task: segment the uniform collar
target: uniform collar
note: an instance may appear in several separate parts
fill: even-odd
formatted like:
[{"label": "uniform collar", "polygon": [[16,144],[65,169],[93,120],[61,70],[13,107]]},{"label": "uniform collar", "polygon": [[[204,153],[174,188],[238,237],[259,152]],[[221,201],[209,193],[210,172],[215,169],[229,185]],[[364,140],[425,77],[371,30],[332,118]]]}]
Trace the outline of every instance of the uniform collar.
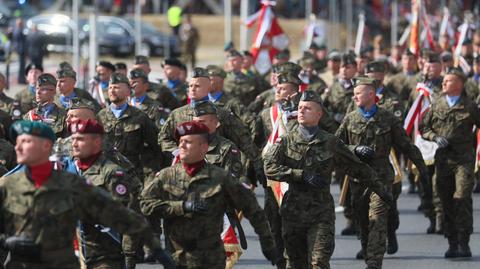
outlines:
[{"label": "uniform collar", "polygon": [[126,110],[128,106],[128,103],[125,103],[119,106],[114,105],[116,104],[111,103],[109,108],[110,110],[114,115],[117,119],[121,117],[124,113]]}]

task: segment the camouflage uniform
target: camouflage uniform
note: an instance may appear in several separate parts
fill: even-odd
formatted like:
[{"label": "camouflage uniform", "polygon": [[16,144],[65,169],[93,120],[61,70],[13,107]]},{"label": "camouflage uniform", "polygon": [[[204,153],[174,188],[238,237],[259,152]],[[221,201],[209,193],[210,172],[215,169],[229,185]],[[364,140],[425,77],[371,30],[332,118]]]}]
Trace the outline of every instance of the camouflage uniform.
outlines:
[{"label": "camouflage uniform", "polygon": [[341,123],[347,112],[352,109],[353,103],[353,87],[351,81],[342,81],[344,82],[337,81],[326,91],[323,97],[325,106],[333,115],[334,120],[339,123]]},{"label": "camouflage uniform", "polygon": [[[37,108],[31,110],[23,116],[23,120],[36,121],[40,121],[46,124],[52,128],[58,138],[65,137],[66,133],[66,128],[65,124],[66,120],[66,112],[63,108],[58,106],[52,102],[47,105],[43,106],[37,106]],[[44,114],[47,113],[47,115]]]},{"label": "camouflage uniform", "polygon": [[247,109],[238,99],[231,96],[223,92],[220,97],[214,100],[210,97],[210,101],[214,103],[217,106],[226,110],[230,111],[240,118],[245,125],[253,132],[255,124],[255,118],[253,114],[249,111]]},{"label": "camouflage uniform", "polygon": [[6,95],[5,93],[1,92],[0,93],[0,110],[2,110],[5,112],[10,114],[12,109],[12,105],[14,101],[15,100],[11,98]]},{"label": "camouflage uniform", "polygon": [[60,93],[56,95],[54,101],[57,106],[62,107],[65,109],[68,109],[68,100],[74,97],[81,98],[85,99],[91,102],[94,106],[94,113],[98,113],[102,108],[94,98],[86,91],[82,89],[76,88],[75,89],[74,87],[72,96],[67,99],[65,104],[64,105],[61,101]]},{"label": "camouflage uniform", "polygon": [[412,92],[416,90],[416,86],[417,82],[416,79],[416,75],[415,73],[411,74],[406,74],[402,72],[395,75],[391,77],[390,81],[388,82],[386,86],[393,89],[398,95],[401,101],[405,103],[409,100],[409,96],[410,96]]},{"label": "camouflage uniform", "polygon": [[[171,89],[166,86],[166,84],[160,84],[158,90],[157,88],[158,93],[158,97],[157,100],[164,104],[169,108],[172,110],[187,104],[188,95],[188,89],[189,85],[185,82],[179,82],[179,84],[175,86],[175,87]],[[164,103],[164,99],[170,99],[170,97],[166,98],[167,94],[167,92],[176,99],[177,102],[174,106],[173,101]]]},{"label": "camouflage uniform", "polygon": [[0,164],[3,168],[3,172],[1,168],[0,171],[0,176],[7,172],[6,171],[10,170],[14,168],[16,164],[16,155],[14,147],[11,143],[6,140],[2,138],[0,138]]},{"label": "camouflage uniform", "polygon": [[179,102],[168,88],[163,86],[163,85],[157,83],[149,82],[149,89],[147,90],[147,94],[151,99],[156,100],[167,107],[168,109],[172,110],[180,106]]},{"label": "camouflage uniform", "polygon": [[271,89],[265,91],[256,96],[255,100],[248,105],[248,110],[252,112],[253,113],[259,113],[265,108],[271,107],[275,102],[275,88],[271,88]]},{"label": "camouflage uniform", "polygon": [[241,101],[244,106],[248,106],[251,102],[255,100],[256,96],[261,92],[257,83],[253,78],[246,75],[240,72],[228,72],[226,77],[224,81],[224,92],[236,98]]},{"label": "camouflage uniform", "polygon": [[[174,250],[172,254],[178,268],[205,268],[224,269],[226,257],[220,235],[223,228],[223,215],[229,205],[243,212],[259,235],[262,249],[274,250],[274,244],[266,218],[253,193],[228,175],[226,171],[214,165],[206,164],[192,177],[188,175],[181,163],[164,169],[147,185],[142,192],[140,204],[142,211],[147,217],[159,219],[163,217],[166,236]],[[184,200],[199,200],[206,201],[208,208],[205,214],[199,214],[185,213],[182,205]]]},{"label": "camouflage uniform", "polygon": [[22,115],[26,113],[37,106],[36,104],[35,97],[35,85],[30,85],[16,94],[14,99],[18,101],[20,106]]},{"label": "camouflage uniform", "polygon": [[472,137],[472,130],[473,126],[480,126],[480,112],[476,104],[472,102],[463,94],[456,104],[451,107],[447,104],[446,97],[442,95],[433,103],[430,109],[423,118],[420,128],[423,138],[432,141],[438,136],[442,136],[448,140],[448,147],[437,149],[435,156],[436,188],[442,203],[445,217],[444,220],[444,229],[445,235],[448,239],[450,246],[456,249],[458,244],[462,247],[468,244],[470,235],[473,231],[472,202],[472,191],[474,183],[473,176],[475,157],[474,139]]},{"label": "camouflage uniform", "polygon": [[472,101],[476,101],[480,91],[480,83],[478,78],[480,75],[480,74],[475,74],[474,76],[469,78],[465,83],[464,89],[465,87],[465,93],[470,100]]},{"label": "camouflage uniform", "polygon": [[246,160],[242,153],[234,143],[227,139],[217,134],[210,134],[209,147],[208,151],[204,159],[209,163],[225,169],[232,177],[248,184],[251,183],[246,179],[245,162]]}]

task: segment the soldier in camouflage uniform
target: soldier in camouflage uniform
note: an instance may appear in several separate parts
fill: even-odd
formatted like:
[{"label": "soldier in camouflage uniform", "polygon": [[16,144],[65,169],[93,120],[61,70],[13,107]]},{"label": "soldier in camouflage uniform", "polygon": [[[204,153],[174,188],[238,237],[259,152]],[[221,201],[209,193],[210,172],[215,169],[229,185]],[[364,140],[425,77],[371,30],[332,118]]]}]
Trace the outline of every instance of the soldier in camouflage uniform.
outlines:
[{"label": "soldier in camouflage uniform", "polygon": [[472,135],[472,128],[480,126],[480,112],[476,104],[472,102],[463,94],[465,77],[461,69],[453,68],[447,72],[443,82],[442,94],[435,101],[424,117],[420,128],[423,138],[437,143],[439,147],[436,152],[435,157],[436,189],[442,202],[444,213],[444,233],[448,240],[449,248],[445,254],[445,258],[466,257],[471,257],[471,251],[469,247],[470,235],[473,231],[472,191],[474,183],[473,177],[475,158],[475,153]]},{"label": "soldier in camouflage uniform", "polygon": [[54,103],[54,99],[56,92],[56,88],[57,82],[54,76],[48,73],[44,73],[38,77],[36,88],[36,99],[37,107],[29,111],[23,117],[24,120],[35,121],[40,121],[48,125],[53,129],[55,133],[58,138],[63,137],[66,135],[65,121],[66,117],[66,111],[62,107],[58,106]]},{"label": "soldier in camouflage uniform", "polygon": [[315,59],[313,55],[305,55],[299,60],[299,64],[302,68],[302,71],[299,75],[303,83],[307,84],[308,85],[306,89],[311,90],[313,90],[320,94],[322,94],[327,87],[326,83],[314,72],[316,72],[314,68],[315,62],[316,64]]},{"label": "soldier in camouflage uniform", "polygon": [[[72,141],[71,145],[73,158],[69,159],[65,170],[84,177],[93,185],[102,188],[111,194],[114,200],[133,210],[139,210],[138,200],[137,199],[142,187],[140,180],[134,175],[129,173],[107,157],[102,149],[103,141],[103,128],[97,121],[88,119],[89,120],[78,120],[71,123],[68,126]],[[127,235],[121,237],[121,235],[116,235],[116,230],[109,233],[101,232],[102,228],[94,226],[97,223],[84,222],[79,225],[83,255],[82,259],[89,268],[122,268],[124,263],[128,269],[135,268],[135,256],[138,242],[133,238]]]},{"label": "soldier in camouflage uniform", "polygon": [[[104,127],[106,140],[115,148],[132,162],[136,169],[137,174],[143,181],[144,175],[143,169],[145,168],[149,171],[159,171],[161,162],[154,162],[142,163],[142,154],[145,147],[149,148],[149,151],[156,152],[160,156],[160,149],[156,141],[158,130],[153,121],[149,119],[147,115],[138,109],[128,104],[128,98],[130,95],[130,86],[128,78],[115,72],[111,77],[109,83],[108,96],[111,102],[110,106],[101,110],[98,114],[98,118],[102,123]],[[150,163],[156,163],[156,166],[151,167]]]},{"label": "soldier in camouflage uniform", "polygon": [[0,110],[2,110],[7,113],[12,113],[12,107],[14,100],[6,95],[4,92],[6,85],[6,79],[4,75],[0,72]]},{"label": "soldier in camouflage uniform", "polygon": [[[402,55],[401,61],[402,71],[391,77],[390,81],[387,83],[387,87],[394,89],[399,96],[401,101],[406,104],[412,91],[415,91],[416,87],[416,82],[415,78],[416,72],[416,62],[415,55],[407,48]],[[407,109],[406,107],[403,109]]]},{"label": "soldier in camouflage uniform", "polygon": [[[345,117],[336,134],[341,140],[345,142],[360,159],[374,169],[376,173],[376,178],[372,179],[381,184],[384,190],[391,193],[394,176],[394,172],[389,160],[389,155],[392,147],[410,158],[417,166],[421,175],[421,182],[428,183],[428,171],[421,154],[417,147],[413,145],[406,134],[400,121],[394,115],[375,104],[377,83],[374,79],[366,77],[357,77],[354,81],[354,101],[358,108]],[[389,205],[377,195],[365,191],[363,187],[359,186],[353,181],[350,185],[352,192],[353,205],[359,226],[362,249],[358,256],[364,258],[368,269],[381,268],[384,254],[387,232],[387,224]]]},{"label": "soldier in camouflage uniform", "polygon": [[124,207],[113,199],[110,195],[101,189],[87,184],[85,180],[79,176],[62,171],[53,170],[53,164],[48,160],[55,137],[53,130],[45,124],[39,122],[17,121],[12,128],[12,136],[16,141],[17,162],[24,165],[19,169],[11,172],[0,180],[0,209],[2,217],[0,221],[0,247],[10,252],[10,259],[4,268],[57,268],[74,269],[79,268],[78,259],[74,254],[73,242],[77,221],[102,224],[110,227],[121,233],[136,236],[158,249],[159,242],[153,239],[150,227],[143,217]]},{"label": "soldier in camouflage uniform", "polygon": [[466,83],[465,84],[465,92],[467,96],[472,101],[477,101],[477,102],[480,90],[480,55],[478,55],[474,58],[473,69],[473,76],[467,79]]},{"label": "soldier in camouflage uniform", "polygon": [[0,138],[0,165],[3,169],[0,169],[0,177],[8,171],[12,169],[16,166],[16,155],[14,147],[10,142],[2,138]]},{"label": "soldier in camouflage uniform", "polygon": [[166,236],[173,248],[173,257],[179,269],[194,268],[205,268],[224,269],[226,258],[220,235],[223,228],[223,214],[229,206],[238,210],[242,210],[260,238],[260,242],[264,256],[274,264],[277,259],[274,243],[267,220],[253,193],[233,178],[223,169],[205,162],[205,155],[208,151],[208,127],[198,122],[184,122],[175,128],[175,136],[179,141],[179,157],[182,162],[164,169],[151,181],[145,186],[141,196],[141,205],[142,211],[146,216],[159,219],[163,218],[166,232]]},{"label": "soldier in camouflage uniform", "polygon": [[335,165],[345,166],[348,174],[367,182],[373,178],[375,172],[351,153],[349,149],[335,136],[319,128],[318,124],[323,112],[323,106],[319,95],[312,91],[306,91],[301,95],[298,111],[298,127],[280,138],[269,148],[264,157],[265,169],[268,179],[285,182],[289,184],[288,190],[284,195],[280,210],[282,221],[282,233],[288,258],[287,268],[330,268],[330,258],[334,251],[335,217],[333,197],[330,193],[331,174]]},{"label": "soldier in camouflage uniform", "polygon": [[[426,52],[423,58],[424,64],[422,71],[417,74],[417,82],[422,82],[433,91],[432,92],[431,99],[434,100],[440,95],[442,86],[442,79],[443,81],[440,59],[438,53],[434,52]],[[412,91],[410,95],[409,104],[409,108],[418,95],[417,91]]]},{"label": "soldier in camouflage uniform", "polygon": [[[175,107],[171,107],[166,104],[172,110],[187,104],[187,99],[188,83],[184,82],[180,80],[181,69],[183,64],[180,60],[173,58],[165,59],[162,65],[166,79],[167,79],[165,83],[160,87],[164,87],[169,90],[172,95],[176,98],[178,103]],[[159,99],[162,103],[162,98],[161,100],[159,96]],[[165,91],[160,89],[160,92]]]},{"label": "soldier in camouflage uniform", "polygon": [[[181,123],[192,120],[194,113],[192,105],[196,102],[208,100],[208,95],[211,91],[211,84],[208,71],[202,68],[195,68],[192,73],[192,77],[189,88],[189,96],[191,103],[174,110],[169,116],[158,137],[158,144],[161,145],[162,151],[172,153],[177,149],[177,144],[173,135],[176,126]],[[257,178],[263,185],[264,181],[263,169],[258,148],[253,144],[250,131],[237,116],[230,111],[217,107],[218,118],[220,122],[220,126],[218,130],[219,134],[235,143],[242,151],[252,163]]]},{"label": "soldier in camouflage uniform", "polygon": [[[179,102],[168,88],[158,83],[152,82],[153,81],[148,81],[149,85],[147,92],[148,95],[151,99],[156,100],[165,106],[169,109],[172,110],[180,106]],[[134,64],[132,69],[142,69],[146,75],[148,79],[148,76],[151,71],[149,60],[146,56],[138,55],[134,57]]]},{"label": "soldier in camouflage uniform", "polygon": [[32,63],[27,66],[25,70],[25,74],[28,84],[27,88],[23,90],[16,94],[14,100],[18,101],[18,105],[20,108],[22,115],[26,113],[35,107],[36,107],[35,96],[36,89],[36,85],[38,78],[43,72],[43,67],[40,65],[36,65]]},{"label": "soldier in camouflage uniform", "polygon": [[98,61],[95,68],[96,72],[96,76],[89,81],[88,92],[102,107],[106,107],[111,103],[108,99],[108,89],[110,76],[115,72],[115,66],[111,63],[107,61]]},{"label": "soldier in camouflage uniform", "polygon": [[342,59],[342,55],[337,51],[336,50],[332,50],[328,55],[327,67],[323,73],[319,74],[319,77],[326,83],[329,88],[333,85],[333,83],[337,81]]}]

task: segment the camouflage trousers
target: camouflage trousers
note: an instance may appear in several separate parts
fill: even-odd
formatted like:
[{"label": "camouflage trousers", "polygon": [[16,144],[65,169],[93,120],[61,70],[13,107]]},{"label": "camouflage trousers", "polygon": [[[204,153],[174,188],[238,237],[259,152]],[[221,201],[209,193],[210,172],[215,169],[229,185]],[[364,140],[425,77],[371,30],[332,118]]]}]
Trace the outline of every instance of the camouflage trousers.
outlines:
[{"label": "camouflage trousers", "polygon": [[458,234],[471,234],[473,231],[473,219],[472,194],[474,183],[474,162],[462,163],[458,163],[450,161],[446,158],[436,158],[436,172],[437,180],[436,189],[442,202],[444,213],[444,229],[446,237],[454,237]]},{"label": "camouflage trousers", "polygon": [[[435,171],[435,166],[433,165],[426,166],[428,167],[430,174],[430,184],[432,188],[432,199],[426,199],[423,194],[423,190],[419,187],[419,193],[423,210],[424,215],[428,218],[434,218],[438,216],[439,218],[443,219],[443,207],[436,187],[437,183],[437,177]],[[421,184],[418,185],[421,186]],[[418,175],[417,178],[418,180]]]},{"label": "camouflage trousers", "polygon": [[388,215],[387,230],[389,234],[391,233],[395,233],[395,232],[399,227],[400,222],[398,209],[397,205],[397,201],[402,190],[402,184],[403,183],[399,182],[392,185],[392,189],[393,203],[391,207],[390,207],[388,211]]},{"label": "camouflage trousers", "polygon": [[124,268],[124,263],[123,261],[115,260],[100,260],[102,261],[95,262],[87,266],[87,269],[117,269]]},{"label": "camouflage trousers", "polygon": [[[386,250],[387,227],[389,206],[376,194],[354,182],[351,183],[354,206],[358,225],[360,229],[360,238],[366,264],[371,267],[376,268],[382,268],[383,257]],[[386,183],[385,189],[391,192],[392,188],[391,183]]]},{"label": "camouflage trousers", "polygon": [[333,219],[328,222],[321,222],[311,225],[306,226],[290,220],[283,219],[282,223],[283,227],[282,233],[285,244],[286,253],[288,257],[287,264],[287,268],[292,269],[330,269],[330,259],[333,253],[335,245],[335,220]]},{"label": "camouflage trousers", "polygon": [[[272,234],[274,238],[277,249],[277,253],[281,254],[285,252],[285,248],[284,243],[282,236],[282,222],[281,217],[279,211],[279,206],[271,188],[267,187],[265,189],[264,210],[268,221],[270,225]],[[285,268],[286,258],[288,257],[283,257],[279,263],[278,268]]]}]

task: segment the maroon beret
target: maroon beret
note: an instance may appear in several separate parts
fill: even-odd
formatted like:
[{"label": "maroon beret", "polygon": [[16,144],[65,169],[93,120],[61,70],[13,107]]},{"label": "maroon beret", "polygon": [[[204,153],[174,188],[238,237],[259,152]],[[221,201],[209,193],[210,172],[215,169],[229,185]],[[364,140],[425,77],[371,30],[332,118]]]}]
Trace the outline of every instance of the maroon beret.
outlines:
[{"label": "maroon beret", "polygon": [[199,122],[193,121],[189,121],[180,124],[176,127],[174,135],[174,136],[177,141],[180,137],[187,135],[199,135],[204,134],[208,135],[209,131],[208,127],[204,124]]},{"label": "maroon beret", "polygon": [[78,133],[81,134],[104,134],[104,129],[103,127],[98,121],[90,119],[86,119],[88,120],[79,120],[72,122],[68,124],[68,131],[72,134]]}]

